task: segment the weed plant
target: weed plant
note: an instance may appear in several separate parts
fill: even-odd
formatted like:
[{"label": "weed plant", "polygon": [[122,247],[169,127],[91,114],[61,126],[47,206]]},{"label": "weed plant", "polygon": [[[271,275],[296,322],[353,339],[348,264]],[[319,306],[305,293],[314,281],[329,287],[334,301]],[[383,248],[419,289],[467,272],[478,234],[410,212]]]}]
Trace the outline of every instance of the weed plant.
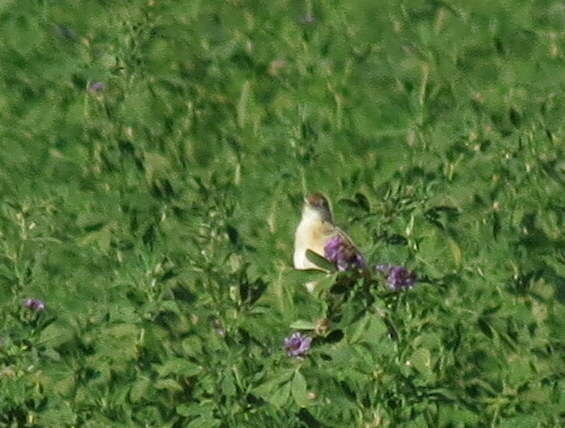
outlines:
[{"label": "weed plant", "polygon": [[[262,427],[490,427],[533,428],[565,426],[565,240],[565,128],[565,8],[554,0],[448,1],[313,1],[3,0],[0,7],[0,427]],[[418,274],[418,283],[408,291],[388,292],[385,282],[317,273],[321,285],[311,294],[303,285],[312,275],[292,270],[293,232],[299,220],[304,193],[321,190],[331,198],[338,223],[352,236],[370,263],[404,265]]]}]

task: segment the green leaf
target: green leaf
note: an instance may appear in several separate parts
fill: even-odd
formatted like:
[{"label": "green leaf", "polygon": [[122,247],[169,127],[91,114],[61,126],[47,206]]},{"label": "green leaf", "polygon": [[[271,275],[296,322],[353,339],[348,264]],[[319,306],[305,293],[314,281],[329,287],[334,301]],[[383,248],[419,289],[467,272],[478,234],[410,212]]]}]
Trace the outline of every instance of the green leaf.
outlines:
[{"label": "green leaf", "polygon": [[197,356],[202,354],[203,350],[202,343],[202,339],[197,336],[189,336],[182,341],[182,348],[185,354],[189,356]]},{"label": "green leaf", "polygon": [[108,335],[112,337],[121,339],[124,338],[136,338],[139,333],[139,328],[135,324],[127,323],[120,323],[111,326],[105,329],[104,330],[104,334]]},{"label": "green leaf", "polygon": [[142,378],[144,379],[139,379],[134,382],[130,390],[129,395],[130,401],[133,403],[139,402],[147,393],[150,387],[152,382],[146,378]]},{"label": "green leaf", "polygon": [[334,274],[325,274],[324,277],[316,281],[314,281],[315,285],[314,287],[314,291],[316,295],[320,295],[322,293],[326,290],[328,290],[336,283],[337,273],[337,272],[332,273]]},{"label": "green leaf", "polygon": [[276,375],[252,390],[260,397],[270,394],[277,389],[284,383],[289,382],[293,375],[294,371],[295,370],[287,369]]},{"label": "green leaf", "polygon": [[248,110],[248,103],[251,93],[251,86],[248,80],[243,84],[239,100],[237,106],[237,123],[239,128],[243,128],[246,123],[247,114]]},{"label": "green leaf", "polygon": [[325,258],[314,252],[308,249],[306,251],[306,255],[309,261],[317,266],[321,269],[325,271],[332,272],[337,272],[336,266]]},{"label": "green leaf", "polygon": [[203,369],[202,367],[196,364],[184,359],[178,358],[171,358],[161,365],[157,367],[157,371],[160,377],[166,377],[172,374],[188,377],[197,375],[201,373]]},{"label": "green leaf", "polygon": [[79,240],[78,243],[81,246],[90,246],[95,243],[103,252],[109,251],[111,245],[112,233],[110,226],[106,226],[101,229],[90,233],[89,233]]},{"label": "green leaf", "polygon": [[429,426],[424,416],[423,415],[419,415],[409,421],[406,425],[406,428],[428,428]]},{"label": "green leaf", "polygon": [[461,265],[462,261],[462,252],[460,247],[455,240],[451,238],[447,238],[447,243],[451,252],[454,262],[455,265],[458,269]]},{"label": "green leaf", "polygon": [[168,159],[160,154],[156,153],[144,152],[144,162],[146,173],[149,180],[156,176],[161,176],[170,169],[170,163]]},{"label": "green leaf", "polygon": [[43,330],[40,335],[40,341],[47,346],[56,347],[72,339],[73,335],[73,332],[69,326],[57,321],[55,321]]},{"label": "green leaf", "polygon": [[291,389],[293,398],[295,402],[299,407],[303,407],[308,406],[309,402],[307,394],[307,386],[306,381],[304,377],[301,372],[297,370],[294,375],[294,377],[292,381],[292,385]]},{"label": "green leaf", "polygon": [[419,348],[411,355],[410,360],[411,365],[417,369],[420,373],[425,374],[429,374],[431,371],[431,354],[429,350],[425,348]]},{"label": "green leaf", "polygon": [[193,404],[181,404],[176,407],[176,411],[179,415],[187,417],[192,417],[204,415],[212,415],[216,408],[216,404],[211,401],[203,401]]},{"label": "green leaf", "polygon": [[314,322],[303,320],[297,320],[290,324],[291,329],[304,330],[313,330],[316,328],[317,324]]},{"label": "green leaf", "polygon": [[308,281],[314,281],[318,279],[323,278],[327,275],[327,273],[317,269],[313,269],[299,270],[294,269],[285,274],[285,279],[287,282],[291,282],[304,283]]},{"label": "green leaf", "polygon": [[500,428],[536,428],[540,426],[539,422],[539,418],[533,415],[521,415],[515,417],[503,419],[497,426]]},{"label": "green leaf", "polygon": [[192,421],[187,425],[186,424],[187,428],[215,428],[221,425],[221,420],[217,419],[210,415],[203,415],[198,417]]},{"label": "green leaf", "polygon": [[236,386],[234,381],[234,377],[231,371],[225,371],[224,374],[221,384],[222,392],[223,390],[224,395],[228,397],[232,397],[236,395],[237,389],[236,391]]},{"label": "green leaf", "polygon": [[278,388],[271,392],[265,399],[276,407],[279,408],[283,406],[287,403],[290,396],[291,386],[291,381],[283,384]]},{"label": "green leaf", "polygon": [[348,343],[353,344],[360,340],[363,334],[366,332],[369,321],[369,315],[366,315],[358,321],[353,324],[347,328],[348,334],[347,333]]},{"label": "green leaf", "polygon": [[52,385],[52,390],[58,394],[65,396],[70,396],[75,388],[75,377],[70,372],[67,377],[59,380]]},{"label": "green leaf", "polygon": [[181,314],[181,310],[180,310],[178,305],[177,302],[170,300],[164,300],[160,302],[158,306],[160,311],[163,312],[169,311],[179,315]]},{"label": "green leaf", "polygon": [[47,410],[38,414],[38,423],[43,426],[52,427],[58,427],[72,425],[76,423],[76,415],[68,404],[60,402],[58,406]]},{"label": "green leaf", "polygon": [[183,389],[181,385],[179,383],[172,379],[162,379],[155,382],[154,387],[159,390],[167,390],[171,392],[181,392]]},{"label": "green leaf", "polygon": [[264,399],[277,407],[284,405],[287,401],[290,395],[291,379],[295,371],[290,369],[280,373],[266,382],[260,385],[253,390],[254,394]]}]

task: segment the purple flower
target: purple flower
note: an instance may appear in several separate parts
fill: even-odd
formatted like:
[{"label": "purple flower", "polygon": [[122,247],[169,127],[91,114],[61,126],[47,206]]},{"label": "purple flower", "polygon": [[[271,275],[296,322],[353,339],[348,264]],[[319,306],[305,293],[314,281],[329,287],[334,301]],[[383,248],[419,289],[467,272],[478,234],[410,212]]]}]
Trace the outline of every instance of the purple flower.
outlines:
[{"label": "purple flower", "polygon": [[88,91],[92,93],[97,93],[102,91],[105,89],[105,85],[103,82],[97,81],[92,83],[91,83],[88,88]]},{"label": "purple flower", "polygon": [[295,332],[290,336],[284,339],[284,348],[286,351],[288,356],[295,357],[303,357],[307,353],[310,348],[312,339],[310,337],[304,336],[299,332]]},{"label": "purple flower", "polygon": [[223,327],[221,321],[217,319],[213,319],[215,320],[212,320],[212,325],[214,329],[214,330],[219,336],[224,337],[226,333],[226,331]]},{"label": "purple flower", "polygon": [[313,24],[316,20],[316,19],[313,15],[309,14],[305,14],[301,19],[301,22],[304,24]]},{"label": "purple flower", "polygon": [[344,239],[339,235],[336,235],[328,242],[324,248],[324,254],[326,259],[335,264],[339,271],[345,271],[355,269],[363,269],[365,266],[365,261],[363,257],[355,247],[349,242]]},{"label": "purple flower", "polygon": [[33,298],[29,298],[24,301],[23,306],[26,308],[36,312],[40,312],[44,310],[45,306],[44,302],[38,299]]},{"label": "purple flower", "polygon": [[393,291],[398,291],[402,289],[410,288],[415,285],[416,280],[416,276],[415,272],[410,271],[402,266],[397,266],[389,264],[381,264],[374,266],[376,270],[381,272],[385,275],[389,288]]},{"label": "purple flower", "polygon": [[57,27],[62,37],[68,40],[74,41],[74,42],[78,41],[78,38],[75,31],[72,28],[61,25],[57,26]]}]

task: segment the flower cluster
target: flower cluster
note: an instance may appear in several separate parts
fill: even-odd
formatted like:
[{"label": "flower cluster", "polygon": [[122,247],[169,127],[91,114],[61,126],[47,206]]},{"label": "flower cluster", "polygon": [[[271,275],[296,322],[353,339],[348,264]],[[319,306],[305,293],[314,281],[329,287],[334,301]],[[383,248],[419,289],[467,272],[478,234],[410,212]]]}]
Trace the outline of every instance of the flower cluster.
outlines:
[{"label": "flower cluster", "polygon": [[44,310],[45,308],[45,303],[42,301],[38,299],[32,298],[28,298],[23,302],[23,306],[28,309],[36,312],[40,312]]},{"label": "flower cluster", "polygon": [[92,93],[97,93],[101,92],[105,89],[105,85],[104,83],[100,81],[95,81],[97,82],[92,82],[88,87],[88,91]]},{"label": "flower cluster", "polygon": [[288,356],[295,357],[303,357],[309,351],[311,344],[312,339],[308,336],[304,336],[299,332],[295,332],[290,336],[284,339],[284,348]]},{"label": "flower cluster", "polygon": [[416,281],[416,276],[415,272],[410,271],[405,268],[401,266],[397,266],[388,264],[375,265],[376,270],[384,274],[386,278],[387,283],[389,287],[392,291],[399,291],[399,290],[413,287]]},{"label": "flower cluster", "polygon": [[327,243],[324,249],[324,254],[326,259],[335,264],[339,271],[344,271],[356,269],[363,269],[366,265],[365,259],[354,246],[339,235],[336,235]]}]

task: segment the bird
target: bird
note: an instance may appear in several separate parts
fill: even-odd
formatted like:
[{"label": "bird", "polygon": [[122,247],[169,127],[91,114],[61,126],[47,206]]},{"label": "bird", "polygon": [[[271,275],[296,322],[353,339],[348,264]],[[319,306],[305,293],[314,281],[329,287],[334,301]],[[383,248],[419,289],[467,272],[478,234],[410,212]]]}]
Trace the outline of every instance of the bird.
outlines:
[{"label": "bird", "polygon": [[[338,270],[342,271],[354,268],[360,269],[364,268],[365,260],[362,254],[348,235],[335,225],[331,208],[328,198],[321,193],[315,192],[305,197],[301,219],[295,232],[293,263],[296,270],[325,270],[307,258],[307,249],[335,264]],[[311,291],[315,287],[315,283],[307,283],[307,288]]]}]

